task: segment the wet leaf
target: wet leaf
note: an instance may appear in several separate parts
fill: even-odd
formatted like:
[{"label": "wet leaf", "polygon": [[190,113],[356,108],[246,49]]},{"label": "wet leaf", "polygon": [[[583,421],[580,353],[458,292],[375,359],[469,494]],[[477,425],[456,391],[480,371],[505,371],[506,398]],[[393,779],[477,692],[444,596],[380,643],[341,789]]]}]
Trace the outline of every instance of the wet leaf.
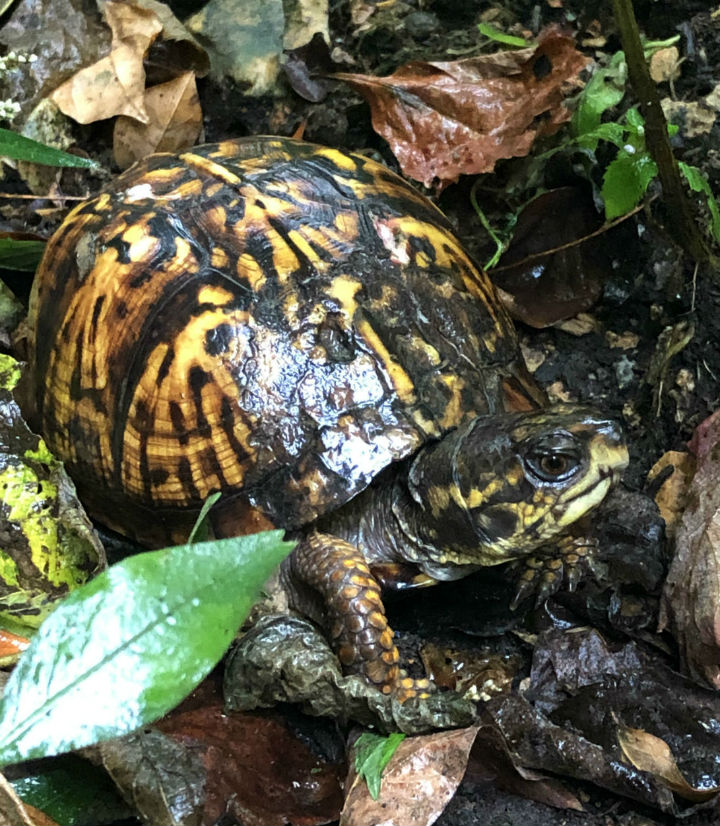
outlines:
[{"label": "wet leaf", "polygon": [[567,86],[572,85],[587,61],[575,48],[573,39],[553,29],[542,34],[536,49],[510,51],[452,62],[408,63],[387,78],[344,73],[333,75],[355,88],[371,105],[373,128],[388,141],[405,174],[428,185],[437,179],[442,185],[457,180],[460,175],[491,171],[499,159],[527,155],[536,137],[554,133],[570,115],[562,104]]},{"label": "wet leaf", "polygon": [[171,824],[175,826],[198,826],[202,821],[206,775],[201,755],[195,750],[154,729],[144,729],[126,736],[101,743],[98,748],[104,767],[124,797],[146,824]]},{"label": "wet leaf", "polygon": [[0,237],[0,267],[8,269],[30,272],[34,272],[42,256],[46,245],[46,241],[26,240],[21,240],[13,238]]},{"label": "wet leaf", "polygon": [[674,546],[674,555],[663,593],[660,622],[661,629],[669,627],[678,642],[685,666],[692,675],[716,688],[720,688],[720,484],[720,464],[717,447],[720,442],[720,414],[715,413],[698,427],[691,446],[696,453],[697,468],[686,494],[687,506],[677,527]]},{"label": "wet leaf", "polygon": [[469,724],[477,717],[474,704],[452,692],[432,694],[427,700],[412,699],[400,704],[395,696],[383,694],[358,675],[342,676],[339,662],[324,636],[315,625],[301,618],[283,615],[268,615],[262,617],[236,644],[226,661],[224,692],[228,708],[232,710],[252,710],[282,703],[301,704],[303,710],[313,715],[353,720],[384,732],[399,731],[414,733]]},{"label": "wet leaf", "polygon": [[369,793],[373,800],[377,800],[380,794],[382,775],[385,768],[406,735],[397,732],[384,736],[366,732],[359,737],[354,746],[355,754],[355,769],[360,777],[366,781]]},{"label": "wet leaf", "polygon": [[493,282],[512,298],[505,302],[512,316],[533,327],[542,328],[572,317],[590,308],[600,296],[607,272],[599,259],[598,238],[588,238],[601,224],[592,202],[583,190],[572,187],[564,187],[544,193],[531,201],[520,213],[511,243],[492,273]]},{"label": "wet leaf", "polygon": [[716,797],[720,787],[708,788],[695,788],[688,783],[678,768],[670,748],[662,739],[642,730],[619,725],[617,732],[618,741],[626,759],[640,770],[654,774],[666,784],[671,790],[687,800],[700,802]]},{"label": "wet leaf", "polygon": [[205,6],[186,21],[187,28],[206,45],[211,63],[211,76],[218,79],[228,76],[238,84],[245,94],[257,96],[273,91],[280,68],[280,57],[282,53],[285,20],[282,0],[211,0]]},{"label": "wet leaf", "polygon": [[283,65],[283,70],[292,88],[298,95],[311,102],[321,102],[327,95],[332,83],[326,76],[337,68],[331,58],[329,48],[323,35],[316,33],[310,42],[298,48],[285,51],[285,61]]},{"label": "wet leaf", "polygon": [[0,826],[52,826],[53,822],[48,819],[36,820],[33,814],[42,814],[34,812],[30,806],[25,805],[4,776],[0,775]]},{"label": "wet leaf", "polygon": [[9,769],[7,773],[14,789],[24,802],[39,809],[64,826],[96,826],[121,820],[130,816],[129,808],[121,799],[106,772],[88,761],[74,755],[70,755],[55,759],[31,763]]},{"label": "wet leaf", "polygon": [[131,117],[121,116],[116,121],[113,139],[114,158],[122,170],[153,152],[175,152],[192,146],[199,136],[202,129],[202,112],[197,94],[194,72],[187,72],[168,82],[148,88],[144,97],[144,108],[147,114],[147,123],[142,123]]},{"label": "wet leaf", "polygon": [[[304,738],[298,738],[277,713],[252,714],[227,712],[219,695],[212,696],[205,682],[194,696],[158,724],[158,728],[186,751],[200,758],[202,771],[197,779],[202,780],[201,810],[203,823],[214,823],[226,812],[249,826],[262,826],[269,823],[289,823],[315,826],[337,820],[343,802],[342,785],[346,772],[343,758],[336,763],[314,753]],[[308,724],[317,729],[319,724],[313,720]],[[137,776],[131,783],[137,787]]]},{"label": "wet leaf", "polygon": [[106,565],[104,551],[78,501],[73,486],[60,462],[50,454],[43,440],[30,431],[13,396],[20,378],[20,366],[8,356],[0,355],[0,482],[3,492],[0,508],[1,536],[0,543],[0,619],[13,622],[12,632],[24,627],[36,628],[52,609],[57,601]]},{"label": "wet leaf", "polygon": [[143,62],[148,49],[163,28],[155,13],[137,6],[131,2],[106,2],[105,15],[112,32],[112,41],[110,54],[92,65],[82,69],[52,93],[52,99],[64,113],[79,123],[91,123],[118,115],[126,115],[144,123],[148,123],[148,116],[144,106],[145,74]]},{"label": "wet leaf", "polygon": [[41,627],[9,679],[0,709],[0,762],[5,763],[63,752],[130,731],[156,719],[173,707],[215,666],[249,611],[268,575],[291,548],[278,531],[139,554],[118,563],[72,594],[57,607]]},{"label": "wet leaf", "polygon": [[602,194],[605,205],[605,218],[610,220],[628,213],[641,201],[650,183],[657,175],[657,165],[647,152],[621,149],[616,158],[608,165],[603,178]]},{"label": "wet leaf", "polygon": [[10,130],[0,128],[0,156],[4,157],[57,167],[73,167],[94,169],[99,166],[95,161],[67,153],[50,146],[45,145]]},{"label": "wet leaf", "polygon": [[465,773],[471,749],[479,729],[478,725],[467,728],[406,738],[398,747],[384,771],[379,797],[375,800],[359,776],[351,774],[347,795],[340,821],[341,826],[370,823],[382,823],[388,826],[424,826],[435,821],[453,796]]},{"label": "wet leaf", "polygon": [[425,670],[432,682],[440,688],[448,688],[475,700],[484,700],[496,694],[509,692],[513,681],[521,665],[520,659],[516,654],[501,655],[489,649],[481,650],[450,648],[429,642],[422,646],[420,654]]}]

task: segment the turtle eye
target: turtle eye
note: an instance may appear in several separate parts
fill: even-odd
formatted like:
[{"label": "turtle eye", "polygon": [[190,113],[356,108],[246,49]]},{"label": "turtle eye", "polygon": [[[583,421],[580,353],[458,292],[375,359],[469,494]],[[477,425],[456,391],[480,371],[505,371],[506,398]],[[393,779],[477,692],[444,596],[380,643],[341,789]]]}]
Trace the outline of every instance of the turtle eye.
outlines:
[{"label": "turtle eye", "polygon": [[538,450],[529,454],[526,458],[526,465],[533,474],[542,481],[550,483],[563,481],[574,475],[580,466],[579,457],[573,453],[544,450]]}]

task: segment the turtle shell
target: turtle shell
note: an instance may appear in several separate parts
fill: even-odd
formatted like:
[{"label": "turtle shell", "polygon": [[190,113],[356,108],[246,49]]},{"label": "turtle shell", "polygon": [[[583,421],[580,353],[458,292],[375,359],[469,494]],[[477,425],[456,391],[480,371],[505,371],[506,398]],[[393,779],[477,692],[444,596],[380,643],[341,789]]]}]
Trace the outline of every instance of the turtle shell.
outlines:
[{"label": "turtle shell", "polygon": [[462,248],[444,215],[427,199],[384,166],[365,157],[290,139],[256,138],[202,146],[179,155],[155,154],[117,178],[110,189],[74,209],[48,244],[31,297],[38,424],[51,449],[64,460],[90,510],[105,523],[142,538],[148,522],[175,525],[179,515],[195,514],[210,493],[220,490],[236,517],[235,530],[301,526],[351,499],[390,464],[414,452],[421,444],[478,415],[535,406],[541,396],[522,366],[514,329],[487,277]]}]

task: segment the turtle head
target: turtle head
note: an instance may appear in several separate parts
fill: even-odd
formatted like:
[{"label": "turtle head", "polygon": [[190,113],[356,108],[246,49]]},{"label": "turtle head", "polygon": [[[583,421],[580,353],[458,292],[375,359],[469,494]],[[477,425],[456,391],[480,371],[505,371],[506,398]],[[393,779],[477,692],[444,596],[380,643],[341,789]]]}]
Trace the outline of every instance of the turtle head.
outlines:
[{"label": "turtle head", "polygon": [[459,564],[493,565],[520,557],[564,534],[602,501],[628,464],[628,452],[620,426],[589,407],[564,404],[539,411],[476,418],[417,454],[407,477],[408,492],[418,507],[412,526],[417,540],[442,563],[442,557]]}]

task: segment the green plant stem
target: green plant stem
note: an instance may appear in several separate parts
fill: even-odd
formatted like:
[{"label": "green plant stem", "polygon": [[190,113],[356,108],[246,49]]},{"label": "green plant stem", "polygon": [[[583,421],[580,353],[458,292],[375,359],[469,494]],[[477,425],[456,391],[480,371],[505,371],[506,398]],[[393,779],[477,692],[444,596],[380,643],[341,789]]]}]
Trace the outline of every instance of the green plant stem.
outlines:
[{"label": "green plant stem", "polygon": [[620,35],[627,62],[629,79],[635,91],[645,123],[647,148],[657,164],[659,176],[663,190],[663,200],[672,218],[668,223],[668,229],[684,250],[698,262],[717,264],[697,226],[684,190],[677,162],[673,154],[668,135],[667,125],[655,84],[649,73],[631,0],[612,0],[614,16]]}]

